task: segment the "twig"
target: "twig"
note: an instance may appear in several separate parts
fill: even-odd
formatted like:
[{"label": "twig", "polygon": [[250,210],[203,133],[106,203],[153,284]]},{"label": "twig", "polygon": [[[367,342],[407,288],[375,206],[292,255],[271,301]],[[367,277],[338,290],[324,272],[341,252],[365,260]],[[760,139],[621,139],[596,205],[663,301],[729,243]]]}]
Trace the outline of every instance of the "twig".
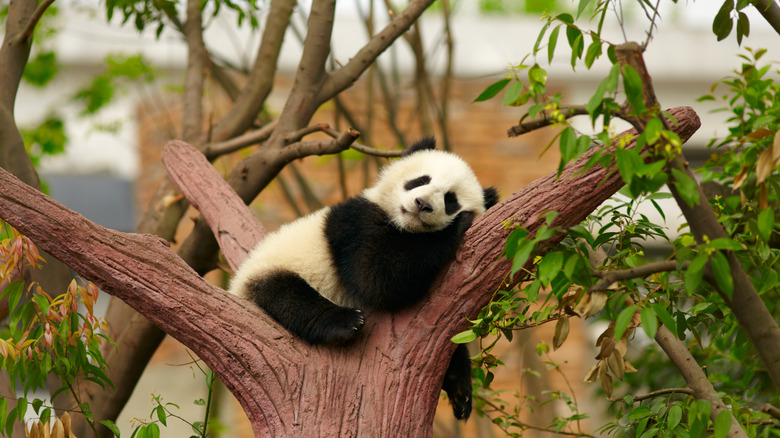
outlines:
[{"label": "twig", "polygon": [[[650,392],[649,393],[636,396],[632,396],[635,402],[650,399],[661,395],[670,394],[685,394],[693,396],[694,392],[691,388],[685,387],[687,388],[666,388]],[[609,398],[610,401],[615,401],[622,400],[622,398]]]},{"label": "twig", "polygon": [[775,0],[755,0],[754,6],[758,11],[773,28],[780,35],[780,7]]},{"label": "twig", "polygon": [[18,44],[29,40],[32,36],[35,28],[42,16],[50,5],[55,1],[53,0],[46,0],[38,5],[21,32],[15,36],[13,40],[14,44]]},{"label": "twig", "polygon": [[211,161],[222,155],[233,152],[241,148],[255,144],[261,143],[268,139],[275,128],[278,120],[274,120],[257,130],[248,132],[244,134],[225,141],[207,144],[203,146],[203,154]]},{"label": "twig", "polygon": [[777,407],[769,403],[763,403],[759,408],[761,411],[770,415],[775,418],[780,420],[780,408]]},{"label": "twig", "polygon": [[553,113],[560,114],[567,119],[575,116],[588,114],[587,108],[583,105],[577,105],[573,106],[565,106],[553,111],[546,110],[542,112],[540,117],[532,121],[513,126],[506,132],[509,137],[515,137],[552,124],[558,122],[558,117],[552,117]]},{"label": "twig", "polygon": [[483,396],[477,395],[474,398],[478,398],[498,412],[499,412],[508,417],[513,417],[512,421],[522,428],[526,429],[530,429],[553,434],[560,435],[580,437],[591,437],[595,438],[594,436],[586,433],[553,430],[538,426],[531,425],[521,421],[515,416],[507,412]]},{"label": "twig", "polygon": [[[695,398],[709,402],[712,406],[710,417],[714,422],[720,412],[729,410],[724,403],[717,395],[716,391],[704,372],[683,342],[665,326],[661,325],[657,330],[655,339],[682,375]],[[748,437],[738,421],[734,418],[732,413],[731,425],[727,437]]]},{"label": "twig", "polygon": [[674,271],[678,269],[678,263],[674,260],[667,260],[665,261],[653,262],[630,269],[605,271],[594,271],[592,275],[602,279],[588,290],[589,293],[605,290],[614,282],[636,278],[642,278],[655,273]]},{"label": "twig", "polygon": [[[350,145],[351,148],[356,150],[367,155],[389,158],[392,157],[399,157],[403,154],[403,150],[382,150],[374,148],[355,142]],[[337,138],[341,134],[328,126],[324,131],[333,138]]]}]

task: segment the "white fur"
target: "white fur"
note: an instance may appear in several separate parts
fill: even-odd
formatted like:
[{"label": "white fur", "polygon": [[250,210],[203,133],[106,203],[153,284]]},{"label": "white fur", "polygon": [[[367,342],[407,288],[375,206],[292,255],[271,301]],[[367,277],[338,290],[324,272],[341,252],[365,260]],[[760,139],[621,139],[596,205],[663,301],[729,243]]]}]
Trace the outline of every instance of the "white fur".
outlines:
[{"label": "white fur", "polygon": [[[484,212],[484,192],[471,168],[459,157],[451,153],[434,150],[422,150],[389,164],[381,173],[375,186],[364,191],[363,195],[386,212],[396,227],[411,232],[431,232],[447,228],[459,211],[472,211],[476,215]],[[322,295],[336,304],[347,305],[343,289],[332,262],[324,232],[325,219],[331,208],[327,207],[285,225],[275,232],[268,235],[248,256],[246,261],[235,274],[229,292],[248,299],[245,285],[273,271],[284,270],[295,272]],[[447,191],[456,193],[461,209],[452,215],[447,215],[444,210],[444,195]],[[427,174],[431,179],[430,183],[407,191],[404,186],[408,181]],[[418,198],[427,201],[433,208],[433,212],[420,212],[414,202]]]},{"label": "white fur", "polygon": [[[364,191],[364,197],[380,206],[390,217],[392,221],[398,228],[411,232],[428,232],[437,231],[447,227],[458,213],[447,215],[444,209],[444,193],[455,192],[462,211],[472,211],[477,215],[484,212],[484,192],[476,176],[466,162],[454,154],[437,150],[422,150],[414,153],[397,161],[382,171],[375,186]],[[408,191],[404,189],[404,184],[408,181],[423,175],[431,176],[430,183]],[[433,207],[433,213],[419,212],[415,204],[417,197],[426,201]]]},{"label": "white fur", "polygon": [[327,241],[323,232],[325,217],[331,208],[327,207],[285,225],[270,234],[249,253],[246,260],[237,271],[231,282],[230,293],[247,298],[245,285],[273,271],[284,270],[295,272],[323,296],[338,304],[344,305],[342,287],[330,260],[330,255]]}]

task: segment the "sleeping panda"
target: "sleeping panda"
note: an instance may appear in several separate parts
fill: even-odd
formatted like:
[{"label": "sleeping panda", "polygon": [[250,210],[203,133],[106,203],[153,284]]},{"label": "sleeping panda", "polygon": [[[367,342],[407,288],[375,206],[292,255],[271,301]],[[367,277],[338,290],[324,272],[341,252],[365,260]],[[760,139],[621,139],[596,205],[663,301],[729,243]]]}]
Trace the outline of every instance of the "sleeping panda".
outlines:
[{"label": "sleeping panda", "polygon": [[[454,257],[463,236],[475,217],[497,202],[498,197],[495,188],[483,189],[470,167],[454,154],[436,150],[434,139],[424,139],[409,147],[401,158],[382,170],[375,185],[359,195],[331,207],[327,207],[285,225],[258,244],[235,274],[230,287],[230,293],[251,300],[290,332],[312,344],[340,344],[353,339],[364,324],[364,311],[395,311],[412,306],[424,298],[439,273]],[[452,403],[455,417],[467,420],[471,410],[471,362],[465,345],[458,345],[442,384]]]}]

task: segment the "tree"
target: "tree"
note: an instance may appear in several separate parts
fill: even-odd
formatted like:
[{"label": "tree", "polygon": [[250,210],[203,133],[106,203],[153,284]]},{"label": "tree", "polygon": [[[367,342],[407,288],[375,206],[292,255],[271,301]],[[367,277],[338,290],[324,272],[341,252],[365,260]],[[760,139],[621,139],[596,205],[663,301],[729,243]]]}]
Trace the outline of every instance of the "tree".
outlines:
[{"label": "tree", "polygon": [[[197,277],[213,266],[218,243],[233,266],[262,233],[243,207],[289,162],[306,154],[335,153],[355,144],[357,133],[328,130],[334,141],[303,141],[304,136],[323,127],[308,127],[315,109],[353,83],[394,39],[401,35],[431,2],[414,0],[344,66],[325,71],[335,2],[318,2],[313,5],[296,82],[277,121],[254,131],[252,126],[268,94],[281,39],[295,4],[273,0],[256,63],[230,111],[210,129],[212,139],[201,130],[202,73],[207,67],[223,77],[203,46],[200,2],[189,1],[185,21],[180,23],[171,4],[121,11],[141,26],[166,19],[186,34],[189,50],[183,137],[209,159],[225,149],[260,142],[264,146],[237,165],[226,188],[199,154],[179,143],[169,145],[167,163],[189,200],[201,208],[203,216],[175,256],[166,245],[187,201],[170,202],[173,184],[162,187],[140,230],[163,237],[114,233],[91,224],[5,173],[0,171],[0,216],[128,306],[116,301],[107,319],[113,323],[139,317],[127,312],[130,307],[151,320],[140,331],[124,335],[151,347],[129,358],[120,338],[118,356],[106,356],[112,364],[112,381],[121,385],[120,396],[92,392],[96,418],[113,418],[124,403],[121,394],[133,385],[139,371],[127,364],[145,363],[162,336],[159,326],[195,351],[224,381],[245,407],[257,436],[302,435],[338,430],[347,436],[370,428],[401,436],[428,436],[444,363],[429,363],[425,358],[455,349],[449,338],[463,328],[464,317],[476,315],[490,300],[494,289],[508,274],[535,270],[531,250],[544,261],[546,254],[596,208],[624,184],[638,193],[659,184],[660,169],[643,167],[643,158],[658,163],[653,147],[668,145],[675,151],[699,127],[696,115],[684,107],[661,114],[637,45],[615,46],[614,82],[622,76],[628,103],[617,105],[612,78],[587,106],[563,108],[559,99],[546,108],[543,69],[531,67],[528,86],[515,87],[516,99],[537,103],[528,114],[539,119],[512,128],[513,133],[564,121],[573,115],[623,116],[636,130],[593,148],[572,130],[564,129],[559,138],[564,159],[558,172],[516,193],[479,219],[470,230],[460,254],[423,304],[395,315],[376,315],[364,329],[366,336],[349,348],[312,348],[295,342],[257,309],[248,308]],[[749,331],[756,326],[755,342],[766,366],[773,373],[777,324],[750,320],[762,311],[743,272],[728,248],[712,248],[726,260],[733,296],[744,292],[754,307],[740,322]],[[27,59],[32,28],[49,2],[34,8],[14,2],[9,7],[9,23],[0,56],[21,71]],[[707,204],[688,201],[706,199],[676,154],[667,155],[663,162],[681,205],[689,205],[691,218],[708,217]],[[706,401],[718,434],[724,408],[698,367],[679,366],[695,396]],[[669,321],[658,311],[664,326],[656,328],[656,339],[674,359],[690,363],[686,348],[669,336]],[[560,16],[576,58],[583,56],[584,38],[569,16]],[[10,105],[6,104],[1,133],[15,139],[11,109],[18,79],[9,78]],[[638,273],[599,269],[592,273],[607,284]],[[515,259],[488,271],[481,268],[500,259],[505,241],[515,243],[514,251],[504,250]],[[625,333],[637,307],[630,305],[616,319]],[[612,384],[605,365],[595,369],[605,388]],[[601,53],[601,41],[594,39],[585,62]],[[714,231],[694,232],[700,245],[706,245]],[[726,278],[716,269],[712,286],[722,288]],[[648,148],[642,152],[629,147],[631,138]],[[200,180],[211,187],[189,194]],[[335,411],[345,413],[340,420],[324,414]],[[209,199],[225,200],[225,205],[209,206]],[[108,3],[109,13],[120,10],[116,3]],[[731,419],[726,429],[740,433]],[[507,218],[514,218],[509,230],[502,225]],[[554,218],[544,213],[549,209],[559,212]],[[512,275],[511,286],[523,278]],[[436,337],[431,338],[431,326],[437,327]],[[717,254],[710,263],[723,263]],[[227,223],[225,217],[242,218]]]}]

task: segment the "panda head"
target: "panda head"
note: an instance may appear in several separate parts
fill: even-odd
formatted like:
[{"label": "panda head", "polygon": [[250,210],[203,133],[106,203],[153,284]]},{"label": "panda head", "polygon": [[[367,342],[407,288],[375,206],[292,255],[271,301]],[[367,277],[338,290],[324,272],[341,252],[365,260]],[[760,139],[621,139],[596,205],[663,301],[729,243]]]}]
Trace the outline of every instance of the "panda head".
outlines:
[{"label": "panda head", "polygon": [[460,157],[448,152],[436,150],[434,139],[426,139],[416,143],[406,150],[402,158],[390,164],[382,170],[375,185],[364,192],[365,198],[379,206],[388,216],[392,223],[401,230],[412,232],[434,232],[446,228],[460,212],[469,211],[477,215],[496,202],[497,196],[493,188],[483,189],[472,170]]}]

